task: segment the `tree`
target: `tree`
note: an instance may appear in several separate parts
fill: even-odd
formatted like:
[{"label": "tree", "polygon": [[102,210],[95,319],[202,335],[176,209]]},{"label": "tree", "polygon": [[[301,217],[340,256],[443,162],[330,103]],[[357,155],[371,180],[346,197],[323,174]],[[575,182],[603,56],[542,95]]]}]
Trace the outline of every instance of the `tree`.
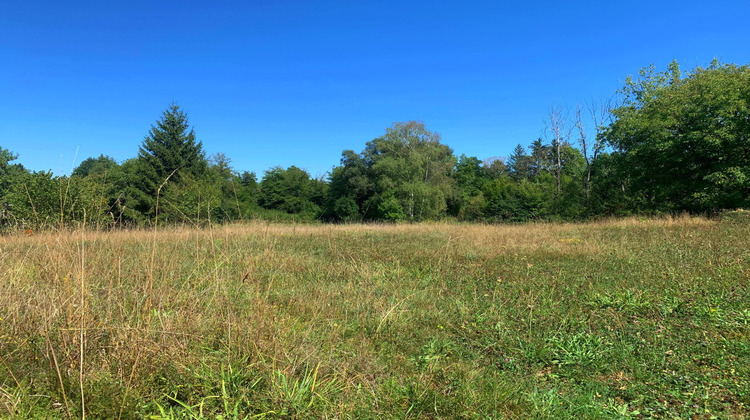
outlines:
[{"label": "tree", "polygon": [[4,148],[0,147],[0,225],[14,223],[15,219],[13,202],[7,196],[12,188],[27,172],[22,165],[9,163],[18,158],[17,155]]},{"label": "tree", "polygon": [[260,184],[260,189],[258,201],[261,206],[267,209],[278,210],[291,214],[297,214],[304,213],[316,218],[320,213],[320,194],[318,181],[311,178],[307,172],[295,166],[291,166],[286,169],[275,167],[267,170]]},{"label": "tree", "polygon": [[589,213],[594,214],[614,216],[624,216],[637,209],[632,194],[628,193],[630,189],[627,171],[623,166],[625,162],[621,154],[601,153],[591,164],[592,181],[591,186],[591,195],[588,201]]},{"label": "tree", "polygon": [[244,171],[238,175],[236,172],[233,181],[233,186],[236,190],[237,198],[240,204],[240,211],[239,218],[243,219],[249,217],[257,210],[258,192],[258,185],[256,175],[254,172]]},{"label": "tree", "polygon": [[455,166],[454,176],[461,192],[467,196],[472,196],[476,195],[480,192],[483,185],[486,180],[485,175],[485,171],[482,165],[482,161],[475,157],[469,157],[464,154],[460,156]]},{"label": "tree", "polygon": [[509,167],[511,177],[516,180],[527,179],[531,177],[533,172],[533,160],[531,156],[527,154],[525,148],[519,143],[514,149],[509,159],[508,167]]},{"label": "tree", "polygon": [[562,147],[567,144],[567,140],[570,134],[570,130],[566,127],[565,120],[562,114],[562,108],[553,105],[549,110],[545,134],[551,138],[550,142],[553,153],[552,160],[554,169],[553,174],[556,180],[557,190],[557,194],[560,194],[562,189]]},{"label": "tree", "polygon": [[205,153],[202,148],[202,142],[196,140],[194,129],[190,128],[187,115],[174,103],[163,112],[161,120],[157,121],[155,126],[151,127],[149,134],[144,140],[139,150],[138,156],[146,165],[151,167],[160,184],[163,180],[175,171],[175,182],[184,174],[189,174],[195,178],[199,178],[204,175],[207,168]]},{"label": "tree", "polygon": [[131,158],[121,164],[121,174],[118,178],[113,180],[117,193],[113,208],[115,212],[115,218],[119,224],[145,224],[148,217],[153,216],[156,192],[159,186],[155,185],[156,176],[140,158]]},{"label": "tree", "polygon": [[163,112],[162,117],[150,130],[139,149],[138,156],[140,175],[140,179],[137,186],[140,190],[140,200],[135,204],[137,209],[147,215],[153,214],[156,195],[159,188],[169,178],[171,182],[178,183],[182,177],[188,176],[193,180],[201,180],[207,171],[207,163],[201,142],[196,140],[195,131],[190,128],[187,115],[174,102]]},{"label": "tree", "polygon": [[540,175],[542,173],[551,173],[551,163],[554,159],[552,146],[543,143],[542,139],[539,138],[532,142],[530,149],[531,152],[530,157],[530,166],[529,173],[531,177]]},{"label": "tree", "polygon": [[[483,195],[485,202],[484,214],[489,220],[504,221],[525,221],[542,218],[547,215],[545,205],[546,198],[542,184],[524,179],[517,181],[507,177],[502,177],[483,185]],[[551,178],[548,173],[546,177]]]},{"label": "tree", "polygon": [[385,134],[367,143],[362,155],[363,160],[373,181],[375,192],[365,206],[373,212],[365,215],[371,218],[384,218],[386,210],[388,214],[394,215],[399,213],[394,203],[400,207],[405,219],[412,221],[438,218],[444,214],[447,207],[447,198],[454,194],[455,184],[452,174],[456,160],[450,148],[440,143],[441,138],[439,134],[427,130],[422,122],[410,121],[401,123],[395,123],[387,129]]},{"label": "tree", "polygon": [[[359,217],[367,213],[369,209],[366,204],[375,192],[375,184],[369,167],[363,157],[351,150],[344,150],[341,155],[340,166],[334,168],[329,175],[329,194],[326,206],[325,218],[337,220],[353,219],[351,201],[356,204]],[[343,209],[347,210],[342,213]]]},{"label": "tree", "polygon": [[185,174],[176,181],[169,183],[168,187],[162,189],[160,199],[159,222],[186,223],[198,225],[234,219],[236,208],[233,202],[224,203],[225,193],[224,185],[218,177],[208,176],[202,179],[195,179],[189,174]]},{"label": "tree", "polygon": [[614,158],[622,160],[618,167],[623,169],[629,192],[641,206],[652,209],[702,211],[750,206],[750,68],[743,66],[713,64],[709,69],[698,68],[683,77],[677,62],[672,62],[666,72],[656,73],[652,66],[641,71],[641,78],[637,80],[629,79],[622,91],[625,97],[623,105],[613,110],[614,121],[604,130],[603,137],[615,150]]},{"label": "tree", "polygon": [[599,105],[592,101],[587,108],[595,129],[593,141],[589,140],[589,134],[584,120],[582,108],[580,104],[576,106],[574,125],[578,131],[579,137],[579,143],[581,147],[581,152],[585,160],[586,165],[585,174],[585,186],[586,198],[590,199],[591,190],[592,162],[596,160],[603,150],[602,138],[601,134],[610,115],[611,105],[611,100]]},{"label": "tree", "polygon": [[[449,214],[457,216],[461,219],[476,219],[480,217],[481,213],[481,206],[483,202],[482,193],[482,188],[485,183],[491,181],[486,167],[482,166],[482,161],[475,157],[468,157],[462,154],[455,166],[454,177],[456,181],[458,192],[456,203],[450,203],[449,208]],[[498,159],[492,163],[498,163],[502,165],[502,161]]]},{"label": "tree", "polygon": [[[250,210],[257,207],[258,193],[258,186],[257,177],[254,172],[243,171],[239,176],[237,180],[240,188],[238,194],[240,197],[240,201]],[[245,215],[249,215],[249,212],[246,212]]]},{"label": "tree", "polygon": [[486,178],[487,177],[490,179],[496,179],[500,177],[508,174],[509,169],[505,162],[505,157],[500,157],[494,156],[483,160],[483,167]]},{"label": "tree", "polygon": [[218,221],[237,220],[242,218],[249,213],[254,203],[247,201],[248,197],[244,194],[242,181],[239,174],[234,171],[231,166],[231,159],[223,153],[217,153],[211,156],[207,173],[202,183],[207,185],[214,190],[219,193],[219,203],[213,209],[212,220]]},{"label": "tree", "polygon": [[0,200],[11,185],[15,176],[26,171],[20,164],[11,164],[11,162],[17,159],[17,155],[4,148],[0,147]]},{"label": "tree", "polygon": [[456,185],[453,173],[456,160],[450,148],[440,143],[440,135],[426,129],[422,122],[410,121],[394,124],[386,130],[385,134],[366,143],[365,149],[359,154],[347,149],[342,154],[341,165],[331,170],[325,218],[342,221],[345,217],[351,218],[352,202],[357,204],[361,218],[365,220],[408,220],[412,221],[438,218],[445,215],[449,200],[456,200]]},{"label": "tree", "polygon": [[336,220],[347,222],[358,220],[360,216],[359,213],[359,208],[355,200],[348,196],[342,196],[335,201],[333,205],[333,215]]},{"label": "tree", "polygon": [[74,176],[85,177],[91,175],[104,173],[118,166],[116,161],[112,157],[106,156],[103,154],[96,158],[91,157],[86,159],[76,168],[72,171],[71,175]]}]

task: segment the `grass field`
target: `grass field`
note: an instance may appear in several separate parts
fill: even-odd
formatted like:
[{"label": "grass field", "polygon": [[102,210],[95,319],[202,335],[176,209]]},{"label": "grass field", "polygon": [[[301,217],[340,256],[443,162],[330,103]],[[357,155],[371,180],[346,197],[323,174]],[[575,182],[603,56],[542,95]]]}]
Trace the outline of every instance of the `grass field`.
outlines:
[{"label": "grass field", "polygon": [[0,237],[0,416],[10,418],[97,418],[531,418],[747,418],[750,411],[750,223],[689,218],[645,220],[633,219],[586,224],[480,225],[279,225],[260,223],[201,229],[174,229],[102,233],[81,231]]}]

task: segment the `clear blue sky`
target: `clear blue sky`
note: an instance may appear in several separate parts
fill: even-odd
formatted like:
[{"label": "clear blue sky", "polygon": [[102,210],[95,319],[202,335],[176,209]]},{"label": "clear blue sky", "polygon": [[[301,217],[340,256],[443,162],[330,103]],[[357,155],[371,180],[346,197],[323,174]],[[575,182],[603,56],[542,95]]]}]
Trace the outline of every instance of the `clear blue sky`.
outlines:
[{"label": "clear blue sky", "polygon": [[549,106],[573,107],[577,102],[610,97],[628,75],[653,62],[661,70],[674,58],[687,68],[708,64],[713,57],[736,64],[750,63],[750,1],[632,1],[613,3],[602,1],[318,1],[186,1],[71,2],[4,1],[0,6],[0,145],[20,155],[19,162],[31,169],[66,174],[84,158],[105,153],[121,161],[134,156],[149,128],[173,100],[189,113],[190,121],[208,154],[222,152],[231,158],[235,169],[262,172],[272,166],[294,164],[319,176],[338,163],[342,149],[362,150],[366,142],[380,135],[395,121],[422,120],[430,130],[439,132],[456,153],[480,157],[507,156],[518,142],[527,145],[540,135]]}]

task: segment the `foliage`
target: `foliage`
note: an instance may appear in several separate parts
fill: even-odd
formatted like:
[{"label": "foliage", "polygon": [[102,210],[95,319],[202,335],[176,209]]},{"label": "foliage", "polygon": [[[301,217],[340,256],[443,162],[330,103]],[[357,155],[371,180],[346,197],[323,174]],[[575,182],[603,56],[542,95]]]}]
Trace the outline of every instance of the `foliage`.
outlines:
[{"label": "foliage", "polygon": [[292,214],[305,214],[317,216],[321,211],[320,207],[325,199],[325,186],[321,181],[312,179],[307,172],[294,166],[285,169],[278,167],[267,170],[259,186],[258,204],[265,208],[279,210]]},{"label": "foliage", "polygon": [[[579,105],[574,121],[566,122],[561,108],[552,106],[545,133],[550,140],[536,139],[525,147],[519,143],[507,159],[495,157],[484,160],[463,154],[457,158],[438,133],[429,130],[419,121],[396,122],[383,135],[367,142],[361,153],[344,150],[339,164],[323,179],[315,179],[297,166],[269,168],[260,181],[253,172],[234,170],[229,157],[218,152],[208,160],[184,111],[173,102],[152,127],[139,148],[137,157],[120,163],[105,155],[85,159],[69,177],[25,170],[12,152],[0,147],[0,225],[5,230],[16,228],[61,228],[85,223],[103,228],[153,225],[159,218],[162,223],[193,224],[216,223],[261,218],[272,220],[352,222],[387,221],[415,222],[448,218],[464,221],[578,220],[606,216],[674,212],[713,213],[750,206],[750,67],[714,63],[684,73],[675,61],[662,73],[652,65],[640,71],[638,78],[628,77],[620,93],[621,104],[613,109],[590,107],[597,137],[589,139]],[[571,137],[574,128],[579,138]]]},{"label": "foliage", "polygon": [[[350,150],[345,150],[342,154],[341,161],[341,165],[333,168],[329,176],[329,194],[324,214],[325,218],[335,220],[341,220],[343,215],[336,213],[336,203],[343,199],[349,199],[357,205],[357,211],[359,215],[367,214],[371,203],[367,201],[375,194],[375,184],[370,172],[368,165],[363,157]],[[347,211],[346,215],[352,216]]]},{"label": "foliage", "polygon": [[81,162],[79,166],[72,171],[71,176],[78,176],[82,177],[105,174],[107,172],[112,170],[118,166],[117,162],[112,157],[101,155],[97,158],[88,158]]},{"label": "foliage", "polygon": [[385,134],[367,143],[363,152],[359,156],[350,151],[344,151],[341,167],[335,168],[331,175],[331,202],[335,203],[341,197],[350,196],[358,205],[364,219],[403,220],[413,221],[440,218],[446,211],[448,198],[454,195],[455,182],[452,177],[455,161],[451,148],[441,144],[439,134],[428,131],[422,122],[411,121],[400,123],[395,123],[387,129]]},{"label": "foliage", "polygon": [[532,157],[526,153],[525,149],[520,143],[514,148],[513,152],[509,158],[509,167],[510,173],[513,178],[518,180],[530,178],[533,174],[534,167],[533,169],[534,162]]},{"label": "foliage", "polygon": [[623,162],[618,165],[627,179],[629,191],[635,198],[637,207],[661,210],[711,211],[716,209],[745,207],[750,205],[750,143],[747,136],[750,131],[750,68],[743,66],[713,64],[709,69],[698,68],[683,77],[674,61],[667,72],[657,74],[651,67],[642,72],[639,81],[628,80],[624,89],[626,97],[624,104],[613,111],[615,120],[603,133],[604,139],[617,150],[613,157]]},{"label": "foliage", "polygon": [[[503,177],[485,184],[482,194],[485,202],[484,214],[491,220],[502,221],[516,221],[539,220],[547,215],[544,190],[541,183],[524,180],[514,183],[510,177]],[[545,179],[550,183],[551,179],[548,175]]]},{"label": "foliage", "polygon": [[355,200],[348,196],[344,196],[338,198],[334,203],[333,214],[337,220],[348,222],[355,221],[359,219],[359,208]]},{"label": "foliage", "polygon": [[190,128],[187,116],[174,102],[162,113],[162,118],[151,127],[149,134],[143,141],[138,153],[138,168],[136,177],[140,178],[137,187],[141,193],[135,203],[137,209],[147,215],[153,215],[155,211],[156,197],[162,185],[169,181],[178,182],[184,177],[195,179],[201,179],[206,172],[207,164],[201,141],[196,141],[195,131]]},{"label": "foliage", "polygon": [[19,164],[11,164],[18,156],[10,151],[0,147],[0,228],[17,223],[17,218],[14,213],[13,203],[7,195],[12,186],[17,183],[22,175],[26,173],[25,169]]},{"label": "foliage", "polygon": [[16,160],[18,156],[10,151],[0,147],[0,200],[19,174],[26,172],[20,164],[11,164],[10,162]]}]

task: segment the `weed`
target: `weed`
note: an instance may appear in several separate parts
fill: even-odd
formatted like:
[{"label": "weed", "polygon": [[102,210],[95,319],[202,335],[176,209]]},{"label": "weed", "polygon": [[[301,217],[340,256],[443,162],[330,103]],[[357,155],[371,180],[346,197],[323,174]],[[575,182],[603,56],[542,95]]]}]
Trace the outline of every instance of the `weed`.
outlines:
[{"label": "weed", "polygon": [[683,217],[658,219],[623,219],[584,224],[538,224],[511,226],[450,224],[358,225],[241,224],[202,229],[175,228],[104,232],[38,232],[0,237],[0,418],[78,418],[141,418],[166,419],[339,418],[690,418],[694,415],[735,419],[750,416],[750,340],[748,223]]},{"label": "weed", "polygon": [[595,336],[585,332],[580,332],[572,335],[565,335],[553,337],[549,340],[552,350],[553,363],[559,366],[572,366],[587,367],[604,359],[611,348],[612,344],[601,337]]},{"label": "weed", "polygon": [[612,308],[621,311],[626,314],[632,315],[644,313],[653,307],[652,301],[641,291],[633,291],[629,289],[622,292],[614,292],[603,294],[597,293],[589,299],[588,303],[589,307],[601,309]]}]

